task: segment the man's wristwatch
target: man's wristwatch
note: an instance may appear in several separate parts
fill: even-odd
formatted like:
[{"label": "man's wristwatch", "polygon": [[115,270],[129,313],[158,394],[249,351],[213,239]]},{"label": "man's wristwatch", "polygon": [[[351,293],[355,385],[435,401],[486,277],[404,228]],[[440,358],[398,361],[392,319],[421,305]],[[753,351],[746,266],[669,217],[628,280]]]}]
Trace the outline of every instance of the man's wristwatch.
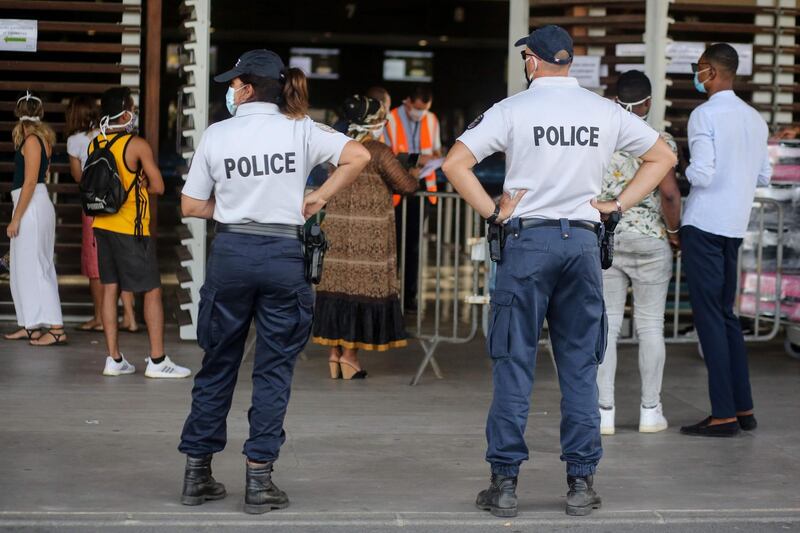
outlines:
[{"label": "man's wristwatch", "polygon": [[497,219],[500,213],[500,208],[499,204],[496,204],[494,211],[491,215],[486,218],[486,221],[490,224],[497,224]]}]

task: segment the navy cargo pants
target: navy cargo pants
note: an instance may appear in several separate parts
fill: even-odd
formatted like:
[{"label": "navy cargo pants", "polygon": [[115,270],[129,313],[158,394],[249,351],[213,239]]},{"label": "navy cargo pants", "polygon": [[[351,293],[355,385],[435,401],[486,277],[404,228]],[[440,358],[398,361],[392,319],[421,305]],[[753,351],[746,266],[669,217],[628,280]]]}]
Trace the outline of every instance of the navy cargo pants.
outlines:
[{"label": "navy cargo pants", "polygon": [[492,299],[492,317],[486,345],[492,360],[494,394],[486,429],[488,448],[486,458],[495,474],[517,477],[520,464],[529,457],[524,435],[528,418],[538,343],[545,317],[548,322],[562,396],[561,405],[561,459],[566,462],[568,475],[584,476],[593,474],[602,455],[599,421],[598,391],[596,381],[598,367],[605,351],[607,329],[602,291],[602,279],[597,235],[586,229],[569,227],[567,220],[562,220],[562,226],[519,230],[519,219],[514,219],[505,227],[508,236],[498,268],[496,287]]},{"label": "navy cargo pants", "polygon": [[206,280],[202,288],[198,316],[198,343],[205,353],[201,369],[196,376],[193,390],[191,411],[184,425],[179,451],[192,456],[200,456],[223,451],[227,441],[226,422],[250,325],[255,317],[257,337],[252,376],[253,381],[252,404],[249,411],[250,435],[244,446],[244,454],[253,461],[266,462],[276,460],[285,438],[283,423],[288,403],[296,358],[308,340],[313,314],[313,292],[304,275],[304,263],[301,242],[287,238],[221,233],[214,240],[208,260]]}]

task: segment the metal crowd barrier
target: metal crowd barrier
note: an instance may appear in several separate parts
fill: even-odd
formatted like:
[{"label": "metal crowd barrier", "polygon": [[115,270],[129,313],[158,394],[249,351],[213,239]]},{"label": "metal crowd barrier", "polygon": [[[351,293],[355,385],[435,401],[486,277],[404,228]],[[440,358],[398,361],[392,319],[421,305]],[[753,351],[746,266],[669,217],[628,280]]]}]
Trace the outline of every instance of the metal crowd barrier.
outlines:
[{"label": "metal crowd barrier", "polygon": [[[485,224],[479,215],[456,194],[451,192],[420,192],[403,200],[401,206],[401,233],[398,248],[400,263],[401,303],[405,289],[405,275],[410,237],[407,230],[410,202],[419,203],[419,249],[416,298],[418,307],[415,319],[407,322],[409,335],[420,342],[424,356],[410,384],[416,386],[429,365],[438,379],[443,377],[435,356],[436,350],[441,343],[464,344],[474,339],[480,328],[485,335],[488,324],[490,294],[494,281],[494,265],[489,261],[485,243]],[[769,341],[777,335],[781,326],[781,276],[783,267],[784,221],[783,206],[775,200],[758,197],[754,202],[748,234],[740,251],[737,273],[739,283],[736,300],[737,314],[753,320],[753,333],[745,336],[747,341]],[[683,275],[680,253],[676,253],[673,275],[673,295],[667,306],[666,315],[673,317],[668,325],[665,319],[665,342],[670,343],[698,343],[696,333],[688,333],[690,313],[685,304],[686,284]],[[618,340],[622,343],[637,343],[631,307],[626,306],[624,327]],[[748,284],[755,285],[755,290],[746,294],[751,303],[743,310],[742,275],[749,272]],[[765,248],[775,248],[770,270],[765,268]],[[550,350],[549,339],[543,334],[540,344]],[[439,199],[435,206],[428,203],[431,196]],[[631,331],[626,337],[625,329]]]},{"label": "metal crowd barrier", "polygon": [[[400,266],[399,270],[401,301],[404,305],[405,279],[410,239],[416,237],[419,241],[419,252],[417,262],[417,283],[416,300],[418,306],[415,319],[407,332],[419,341],[425,355],[410,385],[417,385],[429,364],[438,378],[443,376],[435,358],[436,349],[442,343],[461,344],[469,342],[476,336],[479,324],[478,311],[475,306],[468,303],[468,297],[479,293],[482,285],[481,274],[486,272],[481,262],[472,259],[471,247],[479,242],[485,232],[484,224],[479,215],[454,192],[419,192],[412,197],[403,198],[401,205],[401,229],[398,247]],[[418,203],[419,231],[414,237],[408,234],[409,202]],[[438,199],[435,205],[428,203],[431,196]]]},{"label": "metal crowd barrier", "polygon": [[[765,342],[776,338],[782,324],[781,297],[785,227],[783,205],[778,201],[766,198],[756,198],[753,203],[748,231],[739,253],[737,268],[737,286],[735,311],[738,316],[753,320],[753,333],[745,335],[745,340],[751,342]],[[681,317],[689,317],[689,309],[682,305],[688,289],[683,273],[681,255],[679,251],[675,256],[673,268],[673,297],[668,301],[665,315],[673,317],[669,324],[665,323],[665,343],[699,343],[696,334],[687,322]],[[628,329],[628,335],[620,335],[618,342],[628,344],[638,343],[632,316],[632,308],[627,305],[623,325],[623,334]],[[765,248],[774,248],[775,258],[773,268],[764,270]],[[755,274],[747,280],[756,287],[752,293],[742,286],[742,273]],[[748,258],[748,265],[744,265],[744,258]],[[746,298],[749,305],[742,306]]]}]

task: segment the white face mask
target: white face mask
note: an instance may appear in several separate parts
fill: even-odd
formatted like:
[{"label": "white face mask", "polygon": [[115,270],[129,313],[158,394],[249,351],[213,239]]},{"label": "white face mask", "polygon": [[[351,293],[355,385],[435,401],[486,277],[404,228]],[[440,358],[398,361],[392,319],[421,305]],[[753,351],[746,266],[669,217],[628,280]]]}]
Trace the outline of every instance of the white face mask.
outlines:
[{"label": "white face mask", "polygon": [[[645,98],[635,102],[624,102],[618,99],[617,100],[618,103],[629,112],[633,112],[633,107],[640,105],[646,102],[651,99],[651,96],[644,97]],[[639,116],[643,119],[647,117],[648,113],[643,116]]]},{"label": "white face mask", "polygon": [[[35,96],[30,93],[30,91],[26,91],[26,96],[20,97],[17,101],[17,106],[21,101],[26,100],[24,101],[32,100],[36,101],[40,104],[42,104],[42,100]],[[25,121],[40,122],[40,117],[24,115],[19,117],[19,122]]]},{"label": "white face mask", "polygon": [[[100,123],[100,130],[105,138],[106,130],[111,129],[117,130],[120,129],[124,129],[127,133],[131,133],[138,129],[138,112],[125,110],[113,116],[102,116]],[[126,113],[129,113],[129,118],[127,122],[120,124],[111,125],[110,121],[118,118]]]},{"label": "white face mask", "polygon": [[385,124],[385,120],[381,122],[376,124],[367,125],[363,125],[352,123],[348,126],[348,134],[351,134],[355,133],[360,135],[366,133],[370,135],[374,140],[379,140],[383,132]]},{"label": "white face mask", "polygon": [[[538,69],[538,63],[537,58],[529,55],[524,64],[524,74],[529,88],[534,78],[535,73]],[[527,68],[527,61],[532,59],[533,63],[533,70],[529,75]]]},{"label": "white face mask", "polygon": [[425,115],[427,111],[414,108],[411,108],[408,112],[409,117],[414,121],[417,122],[421,121]]}]

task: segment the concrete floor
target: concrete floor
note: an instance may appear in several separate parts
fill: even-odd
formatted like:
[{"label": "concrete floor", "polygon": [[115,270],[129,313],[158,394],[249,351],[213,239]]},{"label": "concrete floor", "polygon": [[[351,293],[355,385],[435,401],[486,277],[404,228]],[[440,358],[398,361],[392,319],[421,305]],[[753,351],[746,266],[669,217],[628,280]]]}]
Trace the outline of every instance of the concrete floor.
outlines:
[{"label": "concrete floor", "polygon": [[[540,357],[527,436],[533,459],[524,465],[519,487],[520,516],[512,520],[494,519],[474,508],[474,495],[487,484],[483,428],[491,393],[489,367],[481,338],[465,346],[442,346],[438,358],[446,379],[436,380],[429,372],[417,388],[407,386],[422,353],[418,346],[362,358],[371,376],[361,383],[328,380],[325,351],[311,344],[298,364],[286,428],[288,436],[274,480],[291,495],[291,508],[255,517],[242,514],[244,464],[240,451],[246,434],[251,365],[245,362],[228,424],[229,448],[214,459],[215,477],[228,485],[228,498],[193,509],[178,504],[184,458],[176,451],[179,433],[189,405],[192,380],[160,381],[143,378],[145,335],[123,335],[121,347],[140,372],[132,376],[106,379],[101,375],[104,353],[101,335],[72,332],[69,347],[34,348],[20,342],[0,341],[0,529],[14,531],[246,531],[270,527],[272,531],[586,531],[800,531],[800,424],[800,363],[785,356],[779,343],[750,346],[752,378],[760,429],[737,438],[714,440],[682,437],[676,427],[702,419],[708,412],[704,367],[693,346],[669,346],[664,385],[664,410],[673,428],[655,435],[638,434],[638,382],[635,347],[623,346],[617,384],[618,434],[604,440],[605,454],[595,482],[605,507],[587,519],[570,519],[563,514],[565,483],[558,442],[559,392],[548,356]],[[167,352],[177,361],[197,370],[202,356],[195,344],[178,342],[172,329]]]}]

